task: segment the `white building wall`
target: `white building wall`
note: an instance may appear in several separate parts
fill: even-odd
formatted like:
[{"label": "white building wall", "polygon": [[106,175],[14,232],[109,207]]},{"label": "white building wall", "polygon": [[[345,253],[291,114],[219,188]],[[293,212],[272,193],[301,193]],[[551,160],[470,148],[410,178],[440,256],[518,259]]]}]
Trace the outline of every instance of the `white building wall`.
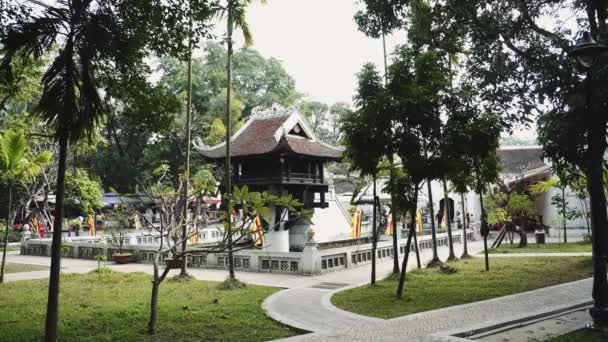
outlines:
[{"label": "white building wall", "polygon": [[[561,190],[553,188],[548,192],[541,196],[543,203],[537,207],[539,214],[543,215],[543,223],[553,228],[562,228],[562,221],[558,208],[551,204],[551,198],[557,194],[561,195]],[[566,188],[566,198],[568,202],[568,207],[584,212],[583,204],[577,199],[574,192],[570,188]],[[574,220],[569,220],[566,224],[567,228],[587,228],[586,218],[582,217]]]},{"label": "white building wall", "polygon": [[[473,192],[465,193],[465,207],[471,218],[471,224],[478,224],[480,216],[480,209],[479,196]],[[431,181],[431,187],[433,202],[434,215],[436,216],[440,209],[440,201],[444,198],[443,183],[439,181]],[[449,192],[447,196],[454,201],[454,212],[455,216],[454,220],[457,221],[459,217],[462,221],[463,212],[462,214],[462,202],[460,194],[458,193]],[[420,192],[418,202],[418,208],[422,208],[428,206],[428,188],[426,183],[424,183]],[[448,181],[448,192],[451,186]],[[436,227],[438,226],[438,222],[435,221]],[[460,212],[460,217],[456,214]]]}]

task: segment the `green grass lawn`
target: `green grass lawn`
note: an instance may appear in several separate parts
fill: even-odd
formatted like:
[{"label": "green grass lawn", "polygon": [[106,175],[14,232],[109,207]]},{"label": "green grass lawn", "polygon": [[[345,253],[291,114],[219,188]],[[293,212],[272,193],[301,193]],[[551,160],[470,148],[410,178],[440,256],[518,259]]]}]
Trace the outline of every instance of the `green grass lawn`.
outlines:
[{"label": "green grass lawn", "polygon": [[576,332],[554,338],[545,342],[603,342],[608,341],[608,333],[584,329]]},{"label": "green grass lawn", "polygon": [[[74,274],[61,275],[59,335],[61,341],[261,341],[292,336],[298,333],[272,320],[265,315],[261,305],[264,299],[279,289],[249,285],[244,289],[229,291],[217,290],[218,283],[193,280],[189,282],[178,282],[167,279],[160,287],[159,304],[158,333],[154,338],[146,335],[151,287],[151,276],[140,273],[125,274],[111,272],[103,275],[100,281],[97,274],[78,275]],[[0,284],[0,341],[39,341],[43,335],[47,295],[47,279],[32,281],[24,281]]]},{"label": "green grass lawn", "polygon": [[590,242],[577,242],[564,244],[564,243],[533,244],[528,244],[528,246],[523,248],[518,248],[516,243],[512,245],[503,243],[503,245],[499,248],[489,249],[488,252],[494,254],[530,253],[565,253],[588,252],[592,252],[592,246]]},{"label": "green grass lawn", "polygon": [[398,283],[398,276],[392,276],[379,282],[374,286],[365,286],[337,293],[332,298],[332,303],[342,309],[368,316],[383,318],[389,318],[497,297],[586,278],[592,276],[592,263],[590,257],[539,257],[533,258],[524,257],[520,258],[498,258],[490,259],[490,272],[484,272],[484,258],[475,258],[447,263],[458,271],[452,274],[438,273],[432,269],[425,269],[408,272],[403,299],[397,299],[396,290]]},{"label": "green grass lawn", "polygon": [[[7,246],[7,252],[17,251],[20,250],[20,247],[16,246]],[[0,255],[3,249],[3,245],[0,245]]]},{"label": "green grass lawn", "polygon": [[13,273],[26,272],[42,270],[48,269],[49,268],[45,266],[31,265],[27,264],[13,263],[7,262],[5,265],[5,273]]}]

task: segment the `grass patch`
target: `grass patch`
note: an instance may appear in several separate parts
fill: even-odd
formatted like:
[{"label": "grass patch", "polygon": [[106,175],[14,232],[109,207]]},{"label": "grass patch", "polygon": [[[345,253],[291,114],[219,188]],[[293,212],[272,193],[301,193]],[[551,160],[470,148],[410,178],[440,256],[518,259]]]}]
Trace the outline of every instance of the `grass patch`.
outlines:
[{"label": "grass patch", "polygon": [[11,263],[7,262],[5,266],[5,273],[13,273],[28,272],[32,271],[45,270],[49,268],[45,266],[44,266],[25,264],[15,263]]},{"label": "grass patch", "polygon": [[[160,286],[159,303],[158,334],[152,338],[146,334],[151,290],[151,276],[141,273],[104,272],[102,278],[95,274],[64,274],[61,279],[59,333],[60,341],[262,341],[292,336],[298,333],[270,319],[264,314],[261,304],[264,299],[279,289],[250,285],[243,289],[232,291],[221,291],[217,289],[217,283],[194,280],[186,282],[168,281]],[[48,279],[0,284],[0,328],[0,341],[39,341],[44,331]]]},{"label": "grass patch", "polygon": [[340,292],[332,297],[332,303],[345,310],[368,316],[383,318],[389,318],[456,305],[468,303],[516,293],[586,278],[592,276],[592,263],[590,257],[539,257],[533,258],[524,257],[520,258],[496,258],[490,260],[490,272],[484,272],[484,258],[477,258],[445,263],[457,271],[451,273],[437,272],[433,269],[414,270],[407,275],[403,299],[397,299],[398,274],[376,283],[373,287],[369,285]]},{"label": "grass patch", "polygon": [[528,244],[528,246],[523,248],[518,248],[516,243],[515,245],[504,244],[499,248],[489,249],[488,252],[492,254],[502,254],[525,253],[569,253],[588,252],[592,252],[592,244],[589,242],[575,242],[566,244],[562,243],[534,244]]},{"label": "grass patch", "polygon": [[[7,252],[19,251],[20,249],[20,247],[14,246],[7,246]],[[1,254],[4,247],[2,246],[4,245],[0,245],[0,254]]]},{"label": "grass patch", "polygon": [[572,333],[554,338],[546,341],[547,342],[603,342],[608,341],[608,333],[606,332],[596,331],[587,329],[583,329]]},{"label": "grass patch", "polygon": [[241,281],[237,279],[227,278],[227,279],[220,283],[217,288],[221,290],[227,291],[238,290],[246,288],[246,283],[242,282]]}]

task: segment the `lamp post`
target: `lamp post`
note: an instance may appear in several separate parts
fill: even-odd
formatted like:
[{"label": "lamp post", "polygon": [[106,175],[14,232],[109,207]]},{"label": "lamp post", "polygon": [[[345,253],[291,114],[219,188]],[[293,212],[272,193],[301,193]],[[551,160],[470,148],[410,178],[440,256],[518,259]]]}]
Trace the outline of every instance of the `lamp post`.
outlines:
[{"label": "lamp post", "polygon": [[607,239],[608,220],[602,174],[604,165],[604,154],[606,147],[606,120],[602,119],[595,107],[593,95],[594,89],[592,84],[594,77],[594,67],[604,63],[600,57],[608,53],[608,46],[596,42],[588,32],[584,32],[568,55],[576,59],[580,67],[586,71],[586,106],[589,123],[588,128],[588,163],[586,167],[587,184],[590,198],[592,227],[593,273],[593,286],[592,295],[594,303],[590,313],[596,327],[608,327],[608,283],[606,271]]}]

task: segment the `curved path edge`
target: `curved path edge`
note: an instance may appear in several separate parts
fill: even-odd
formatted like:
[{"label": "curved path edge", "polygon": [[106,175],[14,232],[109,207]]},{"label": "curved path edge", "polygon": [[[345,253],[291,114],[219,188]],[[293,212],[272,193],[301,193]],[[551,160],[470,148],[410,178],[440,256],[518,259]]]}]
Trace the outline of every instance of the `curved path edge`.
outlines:
[{"label": "curved path edge", "polygon": [[263,308],[270,317],[282,323],[297,329],[312,332],[286,339],[284,341],[372,340],[376,339],[387,340],[402,340],[407,336],[408,340],[423,341],[462,341],[458,336],[467,336],[473,333],[518,323],[584,306],[591,302],[591,294],[592,278],[575,281],[505,296],[387,319],[363,316],[337,308],[331,302],[331,298],[334,294],[360,285],[354,285],[331,291],[308,288],[294,288],[280,291],[267,298],[263,303]]}]

